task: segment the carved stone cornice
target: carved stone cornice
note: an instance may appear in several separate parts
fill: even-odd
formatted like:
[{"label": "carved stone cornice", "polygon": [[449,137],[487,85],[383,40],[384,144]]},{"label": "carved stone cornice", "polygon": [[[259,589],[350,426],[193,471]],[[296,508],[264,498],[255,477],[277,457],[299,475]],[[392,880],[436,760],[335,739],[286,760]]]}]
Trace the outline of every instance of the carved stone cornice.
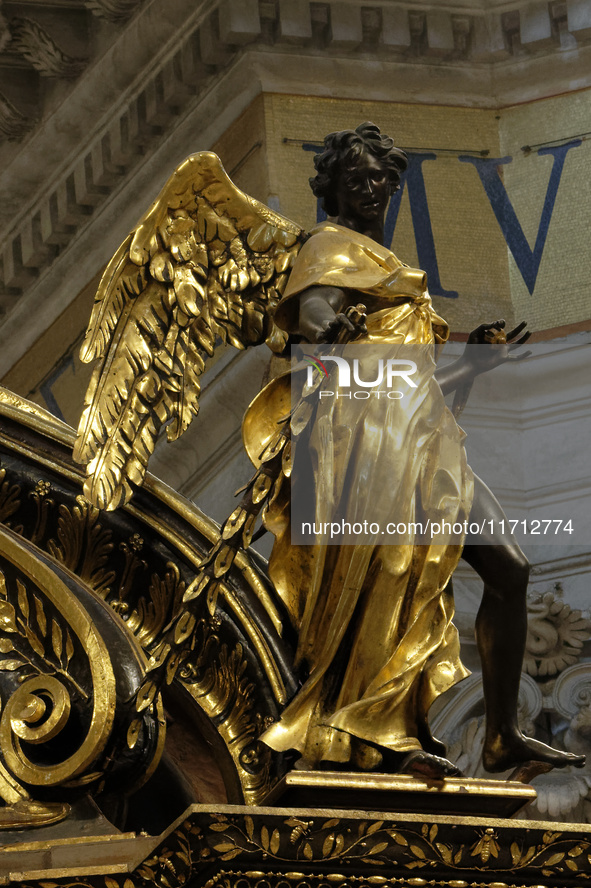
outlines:
[{"label": "carved stone cornice", "polygon": [[[26,293],[44,308],[43,326],[63,310],[64,304],[49,308],[54,295],[37,282],[76,237],[92,227],[98,209],[123,190],[189,114],[216,139],[260,90],[383,100],[419,101],[492,107],[567,91],[575,81],[578,88],[591,84],[591,4],[578,0],[555,4],[464,0],[441,4],[406,3],[378,0],[370,7],[359,0],[318,3],[281,1],[206,0],[202,3],[122,0],[95,0],[112,23],[112,40],[94,43],[101,48],[71,89],[67,100],[39,114],[44,124],[35,128],[30,114],[23,113],[11,92],[7,99],[0,134],[15,141],[34,128],[17,156],[13,143],[0,144],[0,161],[5,160],[5,171],[0,177],[0,234],[3,246],[0,286],[0,312],[13,317],[3,331],[13,342],[0,370],[6,370],[18,356],[13,334],[22,317],[34,314],[21,298]],[[338,59],[340,76],[334,80],[334,61]],[[122,20],[135,9],[136,15],[126,23]],[[375,76],[375,62],[380,63],[380,77]]]}]

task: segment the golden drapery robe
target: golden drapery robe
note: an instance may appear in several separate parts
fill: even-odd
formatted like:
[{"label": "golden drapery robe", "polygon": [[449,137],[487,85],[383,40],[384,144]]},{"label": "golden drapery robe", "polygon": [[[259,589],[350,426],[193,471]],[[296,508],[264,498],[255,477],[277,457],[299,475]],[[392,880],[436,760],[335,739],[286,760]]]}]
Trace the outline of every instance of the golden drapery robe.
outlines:
[{"label": "golden drapery robe", "polygon": [[[264,743],[277,751],[298,750],[312,767],[321,761],[362,763],[368,749],[364,741],[402,753],[420,748],[427,735],[427,713],[434,699],[468,674],[460,662],[458,633],[452,623],[453,599],[446,587],[461,554],[462,544],[334,545],[291,545],[289,484],[285,483],[266,515],[265,524],[276,535],[268,574],[286,605],[298,635],[296,662],[309,676],[276,723],[261,736]],[[334,431],[318,443],[313,433],[308,445],[316,452],[317,497],[332,496],[332,479],[321,470],[333,461],[356,495],[371,496],[372,486],[367,484],[367,467],[387,461],[393,521],[410,522],[423,515],[453,523],[467,520],[473,494],[473,476],[466,462],[462,433],[444,402],[440,387],[432,377],[401,413],[400,401],[392,401],[376,435],[376,401],[325,400],[318,403],[316,420],[323,414],[323,427]],[[288,332],[297,326],[298,294],[314,285],[341,287],[350,297],[349,304],[368,303],[367,332],[354,343],[425,345],[446,341],[448,326],[434,311],[426,286],[426,274],[403,265],[392,252],[366,237],[331,222],[318,225],[300,251],[275,321]],[[289,373],[271,382],[256,398],[245,418],[243,440],[254,463],[279,419],[290,411]]]}]

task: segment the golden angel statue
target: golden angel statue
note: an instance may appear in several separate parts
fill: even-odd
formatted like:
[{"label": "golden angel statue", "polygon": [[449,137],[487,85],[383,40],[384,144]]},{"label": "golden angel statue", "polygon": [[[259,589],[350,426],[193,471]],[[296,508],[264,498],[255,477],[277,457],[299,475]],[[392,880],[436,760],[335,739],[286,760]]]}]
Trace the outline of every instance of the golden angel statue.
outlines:
[{"label": "golden angel statue", "polygon": [[[389,406],[378,423],[383,433],[376,436],[375,399],[357,403],[311,399],[312,386],[305,383],[293,410],[290,401],[291,371],[278,374],[257,397],[244,418],[244,443],[256,470],[240,504],[221,529],[219,542],[203,563],[201,575],[185,592],[184,609],[154,653],[136,708],[140,713],[180,665],[194,626],[196,602],[206,598],[213,610],[217,587],[238,546],[249,545],[259,516],[276,538],[267,571],[287,609],[298,637],[294,666],[302,683],[280,717],[259,739],[271,749],[301,758],[305,766],[418,773],[436,778],[459,774],[429,730],[428,711],[434,700],[467,674],[460,660],[449,581],[461,557],[482,577],[485,590],[475,626],[482,663],[487,722],[484,766],[497,773],[533,760],[548,768],[582,764],[584,758],[551,748],[522,734],[517,723],[517,700],[526,633],[527,560],[514,539],[495,537],[501,506],[467,465],[461,430],[443,399],[447,391],[463,392],[475,376],[515,356],[511,351],[526,340],[522,325],[504,336],[502,320],[476,328],[468,342],[504,342],[494,350],[469,349],[456,363],[434,371],[407,412]],[[329,135],[315,161],[317,174],[310,184],[331,219],[304,234],[296,225],[236,189],[212,153],[195,154],[178,167],[155,202],[111,261],[101,281],[81,357],[87,361],[98,358],[80,425],[75,457],[87,465],[86,495],[97,507],[111,509],[128,500],[142,480],[159,431],[165,425],[169,439],[180,436],[198,410],[199,376],[219,339],[240,348],[265,342],[278,354],[290,343],[435,344],[448,338],[448,324],[434,311],[423,271],[407,267],[383,244],[385,208],[407,165],[406,155],[372,123]],[[297,546],[291,541],[291,449],[306,428],[312,452],[329,447],[329,461],[347,480],[342,497],[361,489],[368,466],[388,458],[391,496],[404,520],[413,521],[419,509],[454,522],[469,518],[486,525],[488,538],[461,538],[446,545],[418,543],[327,546],[322,540]],[[316,470],[317,495],[330,488],[331,479]],[[316,441],[314,422],[326,432]]]}]

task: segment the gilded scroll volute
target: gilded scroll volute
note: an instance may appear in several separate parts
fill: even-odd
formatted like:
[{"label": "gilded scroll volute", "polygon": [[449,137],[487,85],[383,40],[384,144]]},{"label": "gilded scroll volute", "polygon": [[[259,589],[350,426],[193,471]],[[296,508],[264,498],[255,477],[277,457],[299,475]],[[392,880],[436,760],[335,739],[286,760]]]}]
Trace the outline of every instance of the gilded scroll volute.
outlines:
[{"label": "gilded scroll volute", "polygon": [[[78,781],[78,787],[55,786],[49,795],[62,798],[89,791],[99,802],[113,784],[130,789],[156,764],[163,733],[159,720],[160,695],[154,695],[135,724],[135,707],[129,707],[151,655],[157,650],[167,624],[182,611],[182,599],[219,532],[216,526],[187,503],[150,477],[131,505],[114,513],[100,511],[81,496],[82,472],[71,460],[73,432],[43,411],[30,413],[11,401],[4,403],[0,389],[0,517],[6,527],[20,534],[20,544],[36,543],[32,549],[81,588],[71,591],[87,607],[113,660],[114,673],[128,676],[128,692],[116,694],[115,715],[105,757],[108,774],[103,774],[101,762],[65,782]],[[283,702],[294,691],[288,643],[283,637],[288,620],[267,581],[245,552],[238,552],[233,567],[220,583],[217,610],[212,617],[207,608],[187,625],[181,620],[176,629],[190,636],[190,653],[173,679],[172,696],[181,695],[183,712],[194,712],[198,723],[207,722],[218,737],[215,755],[224,760],[223,770],[229,800],[258,804],[278,778],[280,763],[272,763],[257,739],[276,717]],[[53,644],[53,611],[37,588],[26,582],[32,630],[47,648]],[[4,569],[10,603],[18,617],[18,592],[8,570]],[[4,683],[17,679],[20,672],[0,669],[0,697]],[[34,595],[42,602],[45,619],[45,636],[38,622]],[[73,668],[88,663],[88,652],[82,657],[77,650],[68,663]],[[35,654],[31,654],[48,675],[56,665],[52,649],[49,666]],[[67,659],[71,645],[64,631],[60,656]],[[70,690],[73,713],[84,698]],[[122,637],[130,655],[128,664],[122,663]],[[39,786],[31,786],[30,795],[39,798]],[[66,622],[74,646],[77,639]],[[40,711],[33,700],[31,715]],[[11,644],[11,633],[6,634],[4,644]],[[14,658],[10,650],[0,657]]]},{"label": "gilded scroll volute", "polygon": [[156,766],[162,748],[163,722],[161,709],[146,713],[141,727],[142,741],[134,762],[128,752],[122,759],[117,754],[121,716],[126,700],[134,692],[143,671],[140,649],[102,600],[90,594],[78,580],[10,530],[0,528],[0,696],[3,704],[0,719],[0,794],[9,802],[15,801],[8,788],[18,786],[22,795],[44,800],[72,801],[82,793],[132,790]]}]

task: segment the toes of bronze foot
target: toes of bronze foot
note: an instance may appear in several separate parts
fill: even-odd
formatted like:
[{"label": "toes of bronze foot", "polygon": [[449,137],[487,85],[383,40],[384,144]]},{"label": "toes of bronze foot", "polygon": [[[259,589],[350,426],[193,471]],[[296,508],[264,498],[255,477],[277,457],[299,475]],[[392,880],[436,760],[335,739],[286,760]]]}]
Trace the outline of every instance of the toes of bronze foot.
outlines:
[{"label": "toes of bronze foot", "polygon": [[570,765],[579,768],[584,767],[586,760],[584,755],[579,755],[569,754],[567,759],[566,755],[558,762],[532,760],[521,763],[509,776],[507,779],[515,782],[528,783],[536,777],[542,774],[547,773],[557,767],[566,767]]},{"label": "toes of bronze foot", "polygon": [[415,750],[407,755],[403,760],[399,769],[399,773],[403,773],[420,776],[433,780],[442,780],[448,777],[461,777],[462,773],[458,767],[448,760],[444,758],[430,754],[422,750]]}]

